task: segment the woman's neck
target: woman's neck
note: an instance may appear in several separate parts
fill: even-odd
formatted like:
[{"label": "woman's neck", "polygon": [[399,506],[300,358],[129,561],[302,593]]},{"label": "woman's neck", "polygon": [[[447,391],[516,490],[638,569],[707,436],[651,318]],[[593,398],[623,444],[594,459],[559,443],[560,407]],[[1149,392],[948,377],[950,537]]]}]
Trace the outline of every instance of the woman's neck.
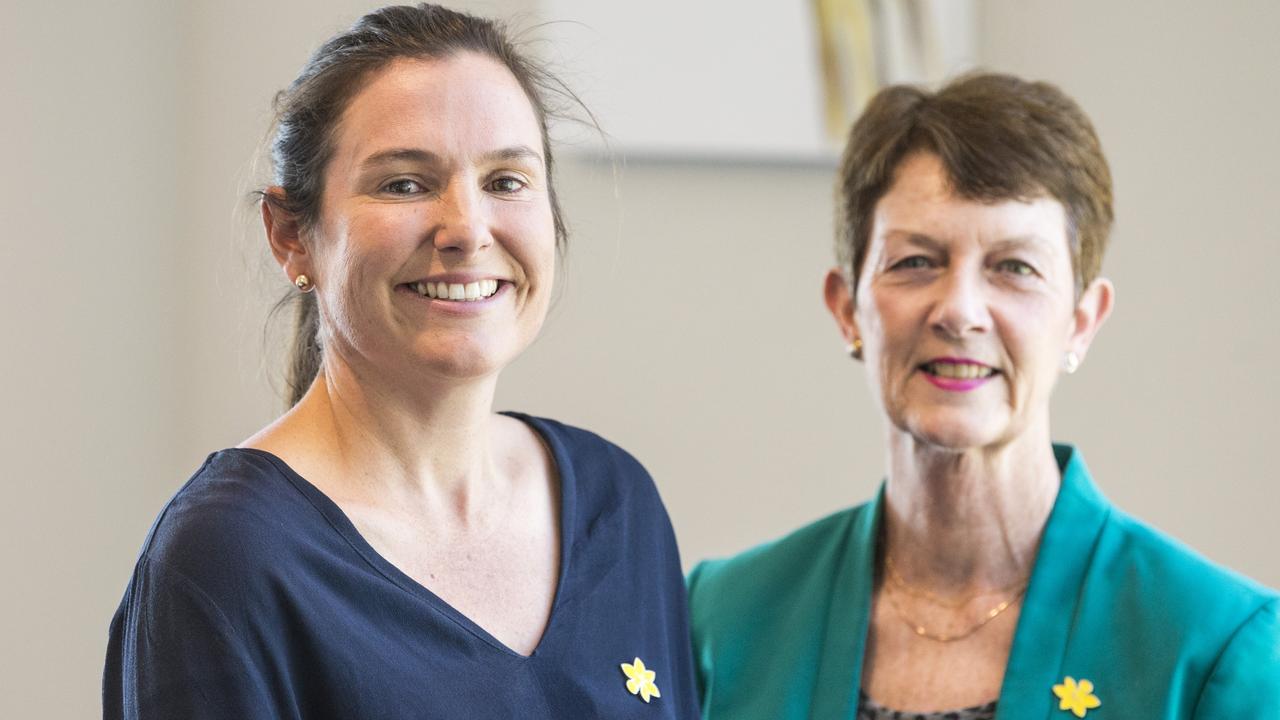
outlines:
[{"label": "woman's neck", "polygon": [[403,510],[444,514],[463,526],[478,523],[497,496],[506,494],[495,439],[492,405],[497,378],[492,376],[471,380],[419,377],[412,382],[394,383],[381,374],[360,372],[360,368],[330,355],[308,392],[285,418],[309,436],[310,454],[332,464],[325,476],[342,478],[344,492],[363,501],[391,504]]},{"label": "woman's neck", "polygon": [[959,451],[929,446],[904,433],[891,438],[884,515],[884,549],[902,576],[912,585],[944,596],[974,595],[1016,585],[1029,576],[1042,531],[1057,495],[1060,476],[1046,428],[1044,433],[1026,433],[1007,445]]}]

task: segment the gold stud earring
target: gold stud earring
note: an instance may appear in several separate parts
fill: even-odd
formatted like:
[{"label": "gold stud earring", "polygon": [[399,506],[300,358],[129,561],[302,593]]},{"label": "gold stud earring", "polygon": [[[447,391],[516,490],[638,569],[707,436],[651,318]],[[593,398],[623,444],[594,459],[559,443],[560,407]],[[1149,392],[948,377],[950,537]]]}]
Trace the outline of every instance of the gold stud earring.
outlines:
[{"label": "gold stud earring", "polygon": [[1064,371],[1068,374],[1072,374],[1076,372],[1080,365],[1081,361],[1077,353],[1073,351],[1069,351],[1064,355],[1063,366]]},{"label": "gold stud earring", "polygon": [[851,343],[848,347],[849,354],[854,360],[862,360],[862,353],[863,343],[861,339],[857,337],[854,337]]},{"label": "gold stud earring", "polygon": [[299,274],[294,281],[295,286],[302,292],[306,293],[310,292],[314,289],[314,285],[308,277],[304,274]]}]

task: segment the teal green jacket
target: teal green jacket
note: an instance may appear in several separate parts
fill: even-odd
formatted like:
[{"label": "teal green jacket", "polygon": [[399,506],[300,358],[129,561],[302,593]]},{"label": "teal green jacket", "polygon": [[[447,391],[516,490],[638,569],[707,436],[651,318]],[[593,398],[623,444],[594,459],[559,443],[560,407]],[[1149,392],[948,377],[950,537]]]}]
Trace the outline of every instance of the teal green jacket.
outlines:
[{"label": "teal green jacket", "polygon": [[[1055,446],[1063,481],[1041,540],[998,699],[998,719],[1073,719],[1052,690],[1068,677],[1091,681],[1100,706],[1087,711],[1087,720],[1280,719],[1280,595],[1220,568],[1113,507],[1096,488],[1079,453],[1069,446]],[[883,489],[875,500],[818,521],[783,538],[729,559],[701,563],[688,577],[694,650],[705,720],[855,719],[871,602]]]}]

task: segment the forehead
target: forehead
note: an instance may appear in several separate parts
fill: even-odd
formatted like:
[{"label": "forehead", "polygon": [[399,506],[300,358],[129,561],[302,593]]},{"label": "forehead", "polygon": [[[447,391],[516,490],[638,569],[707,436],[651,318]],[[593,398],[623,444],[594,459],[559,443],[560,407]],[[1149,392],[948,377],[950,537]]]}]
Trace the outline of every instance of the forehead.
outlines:
[{"label": "forehead", "polygon": [[910,235],[923,235],[948,244],[969,241],[983,245],[1015,238],[1028,239],[1069,260],[1065,209],[1057,199],[1046,196],[1025,200],[984,201],[962,197],[954,193],[947,171],[940,158],[932,153],[918,152],[907,156],[898,164],[891,186],[875,207],[871,238],[875,244]]},{"label": "forehead", "polygon": [[377,71],[347,105],[337,128],[334,161],[350,163],[389,147],[420,148],[444,157],[463,158],[502,148],[523,145],[541,150],[541,131],[533,107],[517,80],[505,66],[489,57],[468,51],[437,59],[400,59]]}]

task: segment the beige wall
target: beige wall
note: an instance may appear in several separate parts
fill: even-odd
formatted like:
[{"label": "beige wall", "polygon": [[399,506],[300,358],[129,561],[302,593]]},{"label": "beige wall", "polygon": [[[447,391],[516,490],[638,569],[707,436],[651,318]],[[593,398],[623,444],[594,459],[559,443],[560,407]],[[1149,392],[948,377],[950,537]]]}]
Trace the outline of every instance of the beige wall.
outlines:
[{"label": "beige wall", "polygon": [[[149,523],[166,498],[211,449],[234,443],[269,419],[278,407],[262,357],[265,307],[285,287],[270,269],[242,197],[252,185],[249,160],[264,132],[272,93],[290,79],[314,44],[373,4],[356,2],[192,3],[177,11],[155,2],[124,1],[75,9],[21,1],[0,29],[0,145],[5,163],[0,173],[0,316],[7,340],[0,358],[0,443],[5,484],[15,495],[0,509],[9,582],[3,594],[0,717],[82,718],[95,715],[106,628]],[[1280,66],[1280,5],[1265,1],[1224,3],[985,0],[981,44],[987,66],[1057,81],[1092,114],[1114,166],[1120,216],[1106,270],[1119,285],[1119,308],[1081,373],[1065,381],[1055,402],[1057,436],[1081,443],[1106,492],[1126,507],[1219,561],[1280,586],[1274,513],[1280,493],[1264,453],[1277,428],[1276,324],[1280,221],[1270,208],[1280,184],[1279,91],[1268,70]],[[632,159],[615,177],[607,163],[567,161],[560,182],[574,234],[563,294],[540,341],[505,375],[498,405],[562,418],[597,430],[634,451],[658,477],[688,561],[739,549],[867,496],[881,474],[880,425],[858,366],[847,360],[818,300],[818,281],[830,258],[829,167],[650,163]],[[509,15],[511,4],[475,5]]]},{"label": "beige wall", "polygon": [[1268,454],[1279,430],[1280,376],[1271,369],[1280,350],[1280,287],[1274,277],[1280,258],[1280,217],[1273,211],[1280,188],[1280,135],[1274,128],[1280,100],[1274,69],[1280,67],[1280,4],[1263,0],[1212,3],[1142,1],[1133,3],[988,0],[982,24],[988,64],[1057,81],[1092,114],[1113,167],[1119,217],[1105,268],[1119,288],[1119,305],[1082,374],[1063,386],[1057,406],[1057,436],[1082,442],[1104,488],[1117,502],[1215,559],[1276,586],[1280,584],[1280,532],[1272,519],[1280,503],[1280,484]]},{"label": "beige wall", "polygon": [[179,41],[172,33],[140,34],[138,27],[175,28],[175,16],[158,4],[124,1],[71,12],[57,4],[28,3],[5,9],[0,27],[0,396],[0,472],[6,499],[0,506],[0,563],[5,573],[0,608],[0,717],[92,718],[108,618],[159,496],[188,463],[172,451],[180,434],[175,336],[186,291],[173,270],[180,257],[176,192],[189,168],[180,167],[174,94],[180,77],[173,61]]}]

